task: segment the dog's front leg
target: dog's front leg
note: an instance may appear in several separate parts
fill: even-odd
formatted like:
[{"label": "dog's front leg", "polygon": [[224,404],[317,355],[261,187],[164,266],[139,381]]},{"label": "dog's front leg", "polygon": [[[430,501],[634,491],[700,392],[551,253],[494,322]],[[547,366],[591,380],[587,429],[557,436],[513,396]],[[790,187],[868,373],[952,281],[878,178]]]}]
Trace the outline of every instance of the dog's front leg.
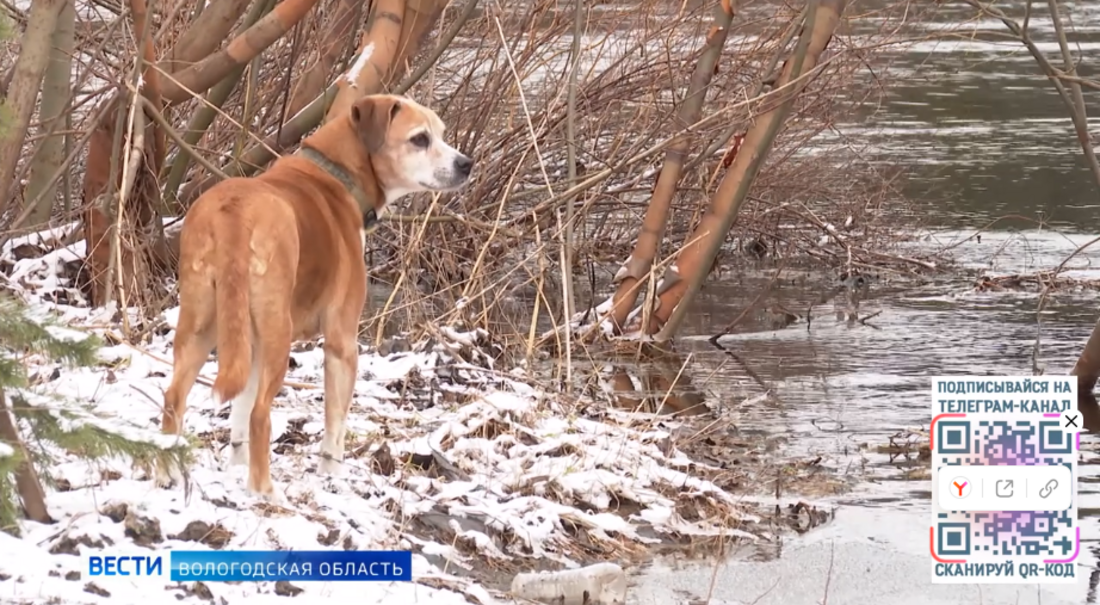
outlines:
[{"label": "dog's front leg", "polygon": [[340,468],[345,449],[346,421],[352,398],[357,375],[358,349],[356,338],[356,329],[331,335],[326,334],[324,346],[325,420],[325,430],[321,446],[320,472],[326,474],[335,474]]}]

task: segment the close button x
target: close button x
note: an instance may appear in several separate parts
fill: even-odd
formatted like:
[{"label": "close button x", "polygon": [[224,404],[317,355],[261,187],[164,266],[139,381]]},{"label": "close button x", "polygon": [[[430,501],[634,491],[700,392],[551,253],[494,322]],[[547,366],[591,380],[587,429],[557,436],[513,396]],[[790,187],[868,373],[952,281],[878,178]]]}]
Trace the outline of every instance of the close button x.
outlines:
[{"label": "close button x", "polygon": [[1065,413],[1064,416],[1066,423],[1064,428],[1080,428],[1077,422],[1080,417],[1080,413],[1076,412]]}]

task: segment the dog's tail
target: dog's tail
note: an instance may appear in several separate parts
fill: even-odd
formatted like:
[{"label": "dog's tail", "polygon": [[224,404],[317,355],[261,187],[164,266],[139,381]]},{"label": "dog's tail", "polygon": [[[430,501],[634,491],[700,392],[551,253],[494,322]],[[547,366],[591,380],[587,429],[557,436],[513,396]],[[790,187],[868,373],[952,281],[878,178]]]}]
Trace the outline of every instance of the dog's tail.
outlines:
[{"label": "dog's tail", "polygon": [[[239,256],[227,250],[218,252],[215,288],[218,372],[212,389],[217,404],[225,403],[237,397],[246,387],[252,367],[252,328],[249,291],[251,286],[249,272],[249,260],[247,256]],[[248,241],[250,234],[241,229],[242,233],[228,234],[219,234],[219,238],[231,235],[233,241]]]}]

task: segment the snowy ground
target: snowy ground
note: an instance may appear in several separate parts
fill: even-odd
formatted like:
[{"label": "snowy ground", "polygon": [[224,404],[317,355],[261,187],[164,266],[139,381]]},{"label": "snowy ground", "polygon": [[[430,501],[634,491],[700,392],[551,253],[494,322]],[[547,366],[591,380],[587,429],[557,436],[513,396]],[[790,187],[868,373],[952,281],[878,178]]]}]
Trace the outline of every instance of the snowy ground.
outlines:
[{"label": "snowy ground", "polygon": [[[341,478],[322,478],[314,472],[323,416],[320,348],[293,353],[292,369],[274,407],[272,472],[281,505],[260,504],[244,492],[244,468],[227,466],[228,410],[215,410],[208,389],[217,364],[208,363],[187,404],[186,431],[204,442],[190,471],[191,491],[155,488],[152,479],[125,461],[96,465],[62,454],[65,462],[50,471],[64,486],[47,494],[55,525],[24,524],[22,540],[0,533],[0,603],[129,603],[172,602],[259,603],[285,600],[288,587],[265,583],[176,585],[157,595],[146,586],[96,586],[79,577],[79,554],[108,548],[347,549],[413,549],[413,583],[301,583],[305,602],[408,603],[511,603],[511,597],[476,583],[489,571],[565,567],[601,560],[624,563],[665,537],[769,535],[736,496],[704,478],[708,466],[692,462],[670,442],[669,419],[565,404],[530,384],[521,371],[494,369],[487,335],[439,328],[437,338],[384,357],[363,347],[355,399],[349,419],[348,460]],[[157,438],[163,392],[169,380],[175,308],[164,314],[164,327],[143,345],[115,344],[102,349],[102,367],[74,371],[47,366],[29,369],[43,378],[30,401],[62,405],[43,396],[54,394],[118,427]],[[33,239],[9,242],[0,258],[0,284],[31,302],[37,312],[53,314],[66,324],[108,336],[120,332],[107,314],[82,308],[71,290],[56,304],[83,252],[80,243],[56,250]],[[629,503],[630,514],[615,512],[623,502]]]}]

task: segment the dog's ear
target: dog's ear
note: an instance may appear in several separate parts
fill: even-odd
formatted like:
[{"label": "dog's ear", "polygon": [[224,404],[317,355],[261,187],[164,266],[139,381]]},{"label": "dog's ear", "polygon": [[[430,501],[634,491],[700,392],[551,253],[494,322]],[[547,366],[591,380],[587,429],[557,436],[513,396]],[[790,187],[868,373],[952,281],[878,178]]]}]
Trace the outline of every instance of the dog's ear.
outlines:
[{"label": "dog's ear", "polygon": [[401,102],[393,97],[377,95],[369,95],[354,103],[351,108],[351,120],[368,152],[373,154],[381,150],[384,144],[389,127],[394,117],[401,108]]}]

